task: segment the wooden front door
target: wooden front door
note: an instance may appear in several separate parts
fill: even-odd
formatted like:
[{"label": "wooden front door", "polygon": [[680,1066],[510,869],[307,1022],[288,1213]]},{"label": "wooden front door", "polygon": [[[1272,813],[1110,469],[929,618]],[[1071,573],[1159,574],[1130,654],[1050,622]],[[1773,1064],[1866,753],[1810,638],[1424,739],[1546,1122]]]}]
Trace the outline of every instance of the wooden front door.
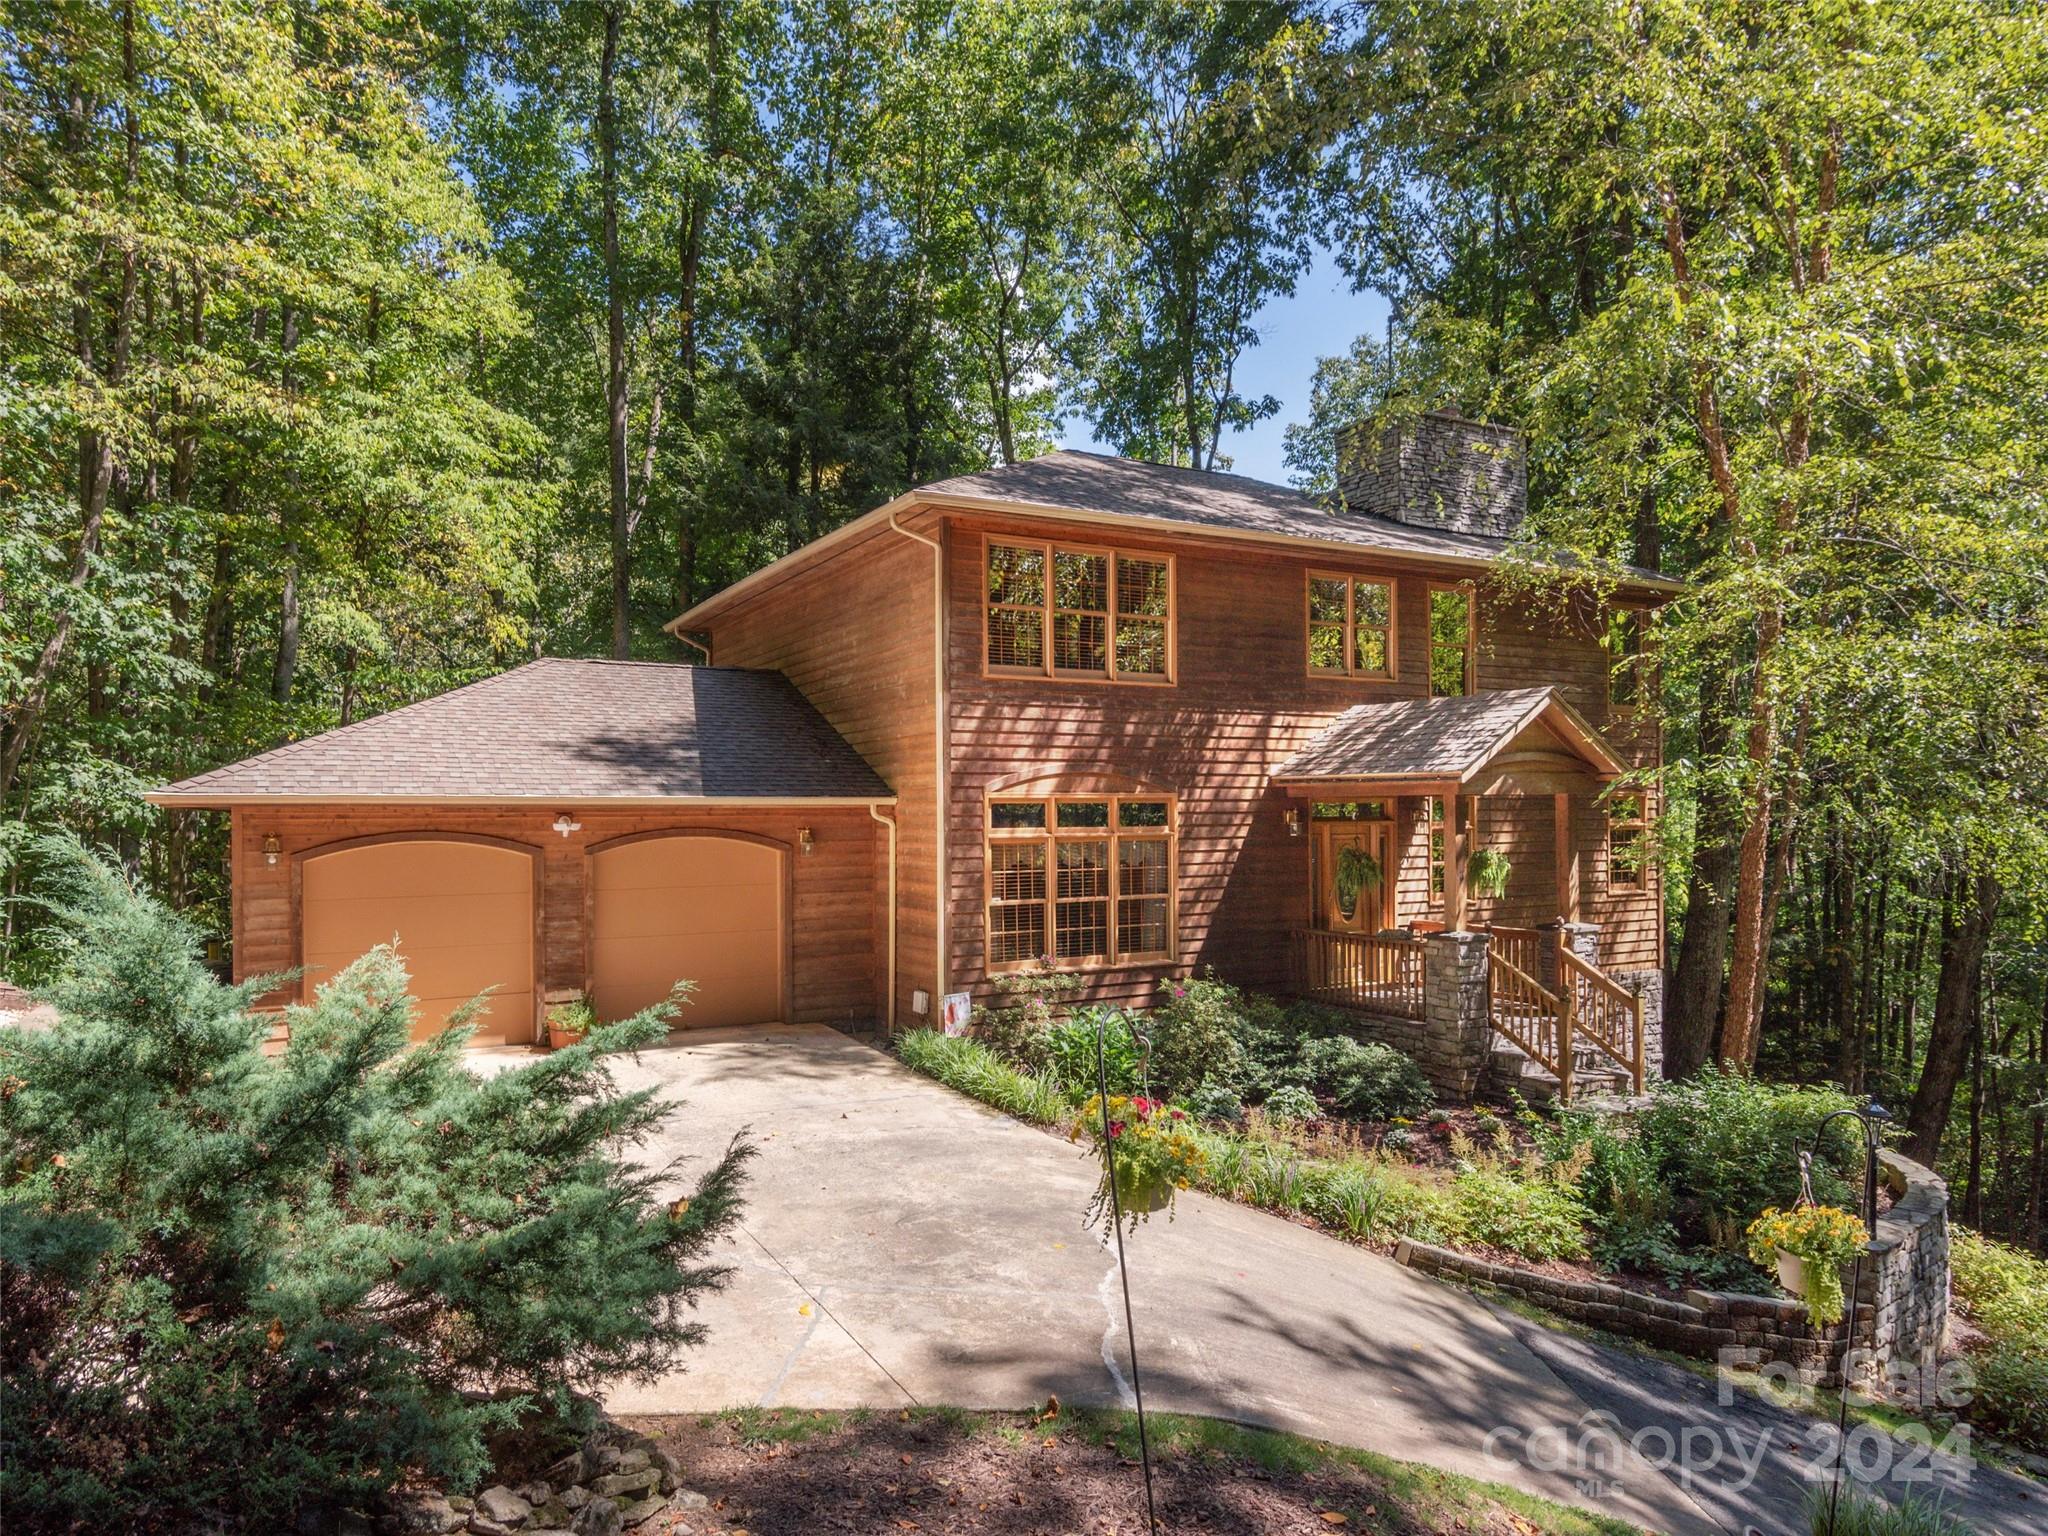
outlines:
[{"label": "wooden front door", "polygon": [[[1318,926],[1332,930],[1371,933],[1392,926],[1394,911],[1394,853],[1393,824],[1385,821],[1327,821],[1314,823],[1316,914]],[[1345,850],[1357,850],[1378,872],[1377,884],[1370,879],[1353,894],[1340,882],[1340,872],[1352,862]],[[1349,909],[1339,897],[1352,894]]]}]

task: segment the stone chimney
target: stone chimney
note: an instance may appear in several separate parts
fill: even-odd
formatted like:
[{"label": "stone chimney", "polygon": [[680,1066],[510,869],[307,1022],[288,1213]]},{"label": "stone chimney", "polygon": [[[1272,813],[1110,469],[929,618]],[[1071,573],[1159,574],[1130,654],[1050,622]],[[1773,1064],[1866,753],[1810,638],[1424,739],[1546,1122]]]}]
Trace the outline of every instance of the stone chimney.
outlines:
[{"label": "stone chimney", "polygon": [[1338,430],[1338,490],[1346,512],[1376,515],[1414,526],[1506,538],[1514,533],[1527,514],[1526,456],[1521,432],[1514,427],[1473,422],[1447,411],[1430,411],[1414,417],[1370,418]]}]

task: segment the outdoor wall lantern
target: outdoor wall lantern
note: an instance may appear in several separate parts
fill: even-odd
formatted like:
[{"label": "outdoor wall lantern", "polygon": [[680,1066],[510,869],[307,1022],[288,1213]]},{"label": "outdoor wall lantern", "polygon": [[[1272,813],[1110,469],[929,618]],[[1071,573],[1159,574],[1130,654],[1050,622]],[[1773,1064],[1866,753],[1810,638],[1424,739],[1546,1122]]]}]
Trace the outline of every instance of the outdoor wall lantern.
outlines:
[{"label": "outdoor wall lantern", "polygon": [[266,864],[274,867],[279,863],[281,854],[281,843],[279,837],[275,834],[265,835],[262,846]]},{"label": "outdoor wall lantern", "polygon": [[798,828],[798,846],[801,855],[808,856],[812,853],[814,845],[812,829],[807,826]]},{"label": "outdoor wall lantern", "polygon": [[570,813],[565,812],[559,814],[552,824],[552,828],[561,836],[566,839],[574,832],[581,829],[582,824],[573,818]]},{"label": "outdoor wall lantern", "polygon": [[1301,811],[1297,808],[1288,808],[1283,813],[1290,837],[1299,839],[1303,832],[1303,819]]}]

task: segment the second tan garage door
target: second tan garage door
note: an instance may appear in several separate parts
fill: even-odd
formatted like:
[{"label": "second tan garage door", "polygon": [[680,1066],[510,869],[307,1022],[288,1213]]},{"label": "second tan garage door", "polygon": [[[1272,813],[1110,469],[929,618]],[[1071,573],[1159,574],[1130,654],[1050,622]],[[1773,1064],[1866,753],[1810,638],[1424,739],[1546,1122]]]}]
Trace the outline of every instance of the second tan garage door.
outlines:
[{"label": "second tan garage door", "polygon": [[406,839],[337,850],[305,859],[301,887],[302,947],[306,994],[376,945],[396,941],[417,1001],[416,1038],[439,1031],[451,1010],[489,987],[497,988],[476,1024],[476,1042],[528,1043],[535,1039],[533,857],[524,852],[471,842]]},{"label": "second tan garage door", "polygon": [[675,1021],[675,1028],[772,1022],[782,1018],[784,956],[787,950],[781,854],[772,847],[732,838],[685,836],[649,838],[601,850],[592,857],[593,912],[592,945],[593,1004],[601,1018],[614,1021],[660,1000],[679,978],[696,982],[692,1000]]}]

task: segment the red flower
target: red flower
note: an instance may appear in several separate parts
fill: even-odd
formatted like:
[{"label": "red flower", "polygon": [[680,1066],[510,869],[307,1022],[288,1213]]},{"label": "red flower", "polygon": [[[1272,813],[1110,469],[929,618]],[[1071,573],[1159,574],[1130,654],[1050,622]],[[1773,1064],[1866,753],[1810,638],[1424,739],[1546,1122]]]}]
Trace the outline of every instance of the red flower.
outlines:
[{"label": "red flower", "polygon": [[1121,1134],[1125,1127],[1123,1121],[1112,1121],[1109,1125],[1108,1134],[1112,1139]]},{"label": "red flower", "polygon": [[1184,1111],[1177,1108],[1170,1111],[1170,1118],[1177,1121],[1187,1118]]},{"label": "red flower", "polygon": [[1154,1102],[1142,1096],[1133,1098],[1131,1102],[1134,1109],[1141,1117],[1150,1115],[1155,1107]]}]

